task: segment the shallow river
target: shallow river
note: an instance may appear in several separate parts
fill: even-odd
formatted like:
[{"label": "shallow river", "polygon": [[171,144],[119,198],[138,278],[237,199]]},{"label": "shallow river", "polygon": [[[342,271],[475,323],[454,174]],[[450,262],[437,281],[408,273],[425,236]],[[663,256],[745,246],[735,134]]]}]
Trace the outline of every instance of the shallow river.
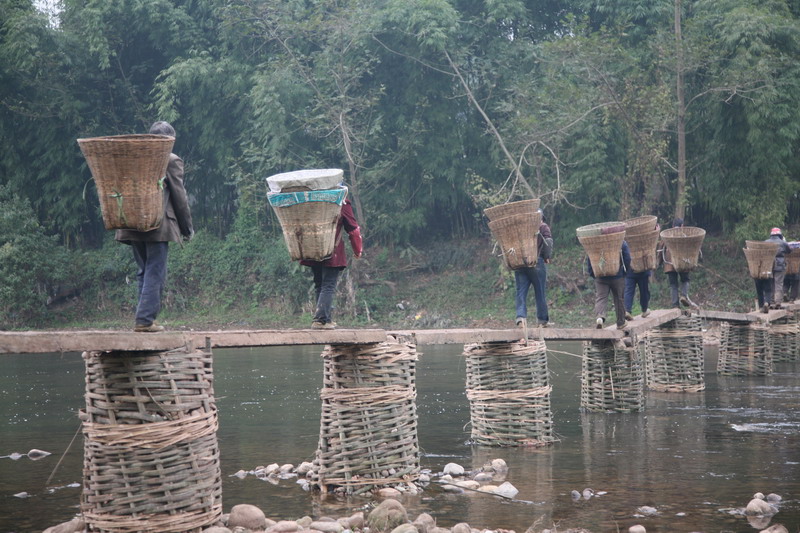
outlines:
[{"label": "shallow river", "polygon": [[[580,413],[580,358],[559,352],[580,353],[580,343],[553,344],[548,363],[552,377],[553,425],[560,441],[544,449],[479,448],[465,444],[469,436],[469,408],[464,392],[465,368],[460,346],[423,346],[417,369],[419,436],[423,467],[437,472],[450,461],[474,470],[495,457],[503,458],[510,467],[507,479],[519,489],[519,504],[480,494],[448,494],[431,485],[421,495],[404,501],[412,518],[423,511],[431,513],[444,528],[463,521],[477,528],[509,528],[521,533],[535,524],[535,529],[582,527],[598,532],[622,531],[639,522],[650,532],[691,532],[756,531],[767,524],[751,524],[734,510],[744,507],[755,492],[776,493],[785,499],[770,524],[782,523],[793,533],[800,530],[800,364],[777,364],[775,374],[766,378],[722,378],[713,373],[713,364],[707,364],[706,392],[688,394],[648,393],[646,411],[633,414]],[[275,486],[251,476],[240,479],[231,474],[271,463],[294,463],[313,459],[318,439],[322,366],[319,347],[217,350],[214,357],[215,389],[220,416],[219,436],[223,474],[223,502],[226,513],[235,503],[257,504],[271,519],[295,519],[305,515],[343,516],[369,503],[361,498],[349,501],[321,500],[288,479]],[[0,457],[37,448],[53,453],[42,460],[0,458],[0,533],[38,531],[71,518],[78,510],[82,463],[82,441],[76,412],[84,406],[84,366],[79,354],[0,355]],[[574,502],[569,493],[587,488],[606,494]],[[657,508],[655,516],[636,517],[638,506]],[[27,499],[13,496],[26,491]]]}]

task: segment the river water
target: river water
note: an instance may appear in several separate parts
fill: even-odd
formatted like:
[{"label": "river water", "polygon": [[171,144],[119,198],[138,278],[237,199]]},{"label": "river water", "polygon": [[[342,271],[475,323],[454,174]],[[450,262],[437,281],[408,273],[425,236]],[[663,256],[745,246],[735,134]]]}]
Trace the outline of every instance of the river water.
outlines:
[{"label": "river water", "polygon": [[[411,517],[428,511],[445,528],[464,521],[477,528],[508,528],[521,533],[533,525],[536,531],[556,525],[559,530],[581,527],[597,532],[622,531],[641,522],[649,532],[747,532],[780,522],[793,533],[800,529],[800,364],[779,363],[773,376],[757,378],[717,377],[708,361],[705,392],[686,394],[648,392],[646,410],[632,414],[581,413],[580,408],[580,343],[549,345],[548,365],[551,372],[553,427],[560,440],[547,448],[510,449],[469,446],[469,406],[464,393],[465,367],[459,346],[421,346],[417,372],[418,431],[423,467],[438,472],[450,461],[474,470],[493,458],[503,458],[510,467],[507,479],[520,490],[515,503],[476,493],[449,494],[434,486],[404,501]],[[249,475],[242,480],[232,474],[272,463],[294,463],[313,459],[318,439],[322,374],[321,347],[220,350],[214,352],[215,392],[219,408],[224,510],[238,503],[256,504],[272,519],[296,519],[306,515],[345,516],[368,505],[365,499],[342,501],[305,492],[291,479],[273,485]],[[71,518],[78,510],[82,465],[82,444],[77,413],[84,405],[84,366],[79,354],[0,355],[0,457],[35,448],[53,453],[42,460],[0,458],[0,533],[38,531]],[[784,500],[771,522],[751,523],[735,511],[745,506],[755,492],[780,494]],[[571,491],[589,489],[606,494],[573,501]],[[657,509],[655,516],[635,516],[642,505]]]}]

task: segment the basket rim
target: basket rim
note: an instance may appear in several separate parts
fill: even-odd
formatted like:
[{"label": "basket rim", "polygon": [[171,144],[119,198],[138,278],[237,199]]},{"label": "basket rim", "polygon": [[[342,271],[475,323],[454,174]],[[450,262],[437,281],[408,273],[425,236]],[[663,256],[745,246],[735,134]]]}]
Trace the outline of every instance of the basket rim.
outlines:
[{"label": "basket rim", "polygon": [[661,231],[660,236],[667,239],[684,238],[693,238],[705,236],[706,232],[703,228],[688,226],[682,226],[684,227],[670,228]]},{"label": "basket rim", "polygon": [[625,226],[624,222],[618,221],[611,221],[607,222],[603,222],[586,225],[576,228],[576,232],[581,231],[599,229],[616,226],[620,225]]},{"label": "basket rim", "polygon": [[103,136],[85,138],[78,138],[77,143],[96,142],[120,142],[143,141],[153,141],[157,140],[166,141],[175,141],[175,137],[173,136],[157,134],[127,134],[123,135]]}]

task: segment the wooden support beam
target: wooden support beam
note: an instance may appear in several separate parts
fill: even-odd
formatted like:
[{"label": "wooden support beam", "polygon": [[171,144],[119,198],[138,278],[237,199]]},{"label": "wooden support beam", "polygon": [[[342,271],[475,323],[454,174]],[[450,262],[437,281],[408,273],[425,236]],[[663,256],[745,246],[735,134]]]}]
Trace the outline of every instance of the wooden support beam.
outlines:
[{"label": "wooden support beam", "polygon": [[680,317],[682,313],[681,309],[672,308],[668,309],[652,310],[647,318],[642,318],[641,315],[637,315],[634,320],[629,322],[625,329],[626,333],[631,336],[636,336],[640,335],[646,331],[657,327]]},{"label": "wooden support beam", "polygon": [[716,321],[739,322],[756,322],[760,319],[750,315],[752,314],[708,310],[702,309],[697,314],[702,318],[708,320]]}]

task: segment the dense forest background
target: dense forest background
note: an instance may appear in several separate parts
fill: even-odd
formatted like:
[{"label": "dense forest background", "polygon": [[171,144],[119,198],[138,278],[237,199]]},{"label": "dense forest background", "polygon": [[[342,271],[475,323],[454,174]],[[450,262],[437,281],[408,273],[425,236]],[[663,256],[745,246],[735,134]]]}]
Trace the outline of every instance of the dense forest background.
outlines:
[{"label": "dense forest background", "polygon": [[[72,0],[50,1],[0,0],[0,327],[27,327],[67,320],[55,311],[69,299],[83,298],[79,315],[97,317],[135,299],[131,254],[103,229],[96,193],[76,138],[144,132],[154,120],[168,120],[178,132],[174,151],[184,158],[197,236],[189,245],[172,248],[167,308],[188,310],[242,308],[277,316],[302,315],[308,303],[308,282],[301,268],[289,261],[278,225],[267,204],[265,178],[276,173],[307,168],[343,168],[372,261],[355,267],[343,282],[343,306],[367,321],[399,307],[391,274],[425,267],[427,273],[471,262],[473,240],[488,239],[482,209],[511,200],[540,196],[558,243],[570,242],[578,225],[655,213],[664,224],[677,215],[730,243],[766,236],[770,226],[795,227],[800,217],[798,144],[800,131],[800,0]],[[365,300],[359,291],[372,285],[386,290]]]}]

